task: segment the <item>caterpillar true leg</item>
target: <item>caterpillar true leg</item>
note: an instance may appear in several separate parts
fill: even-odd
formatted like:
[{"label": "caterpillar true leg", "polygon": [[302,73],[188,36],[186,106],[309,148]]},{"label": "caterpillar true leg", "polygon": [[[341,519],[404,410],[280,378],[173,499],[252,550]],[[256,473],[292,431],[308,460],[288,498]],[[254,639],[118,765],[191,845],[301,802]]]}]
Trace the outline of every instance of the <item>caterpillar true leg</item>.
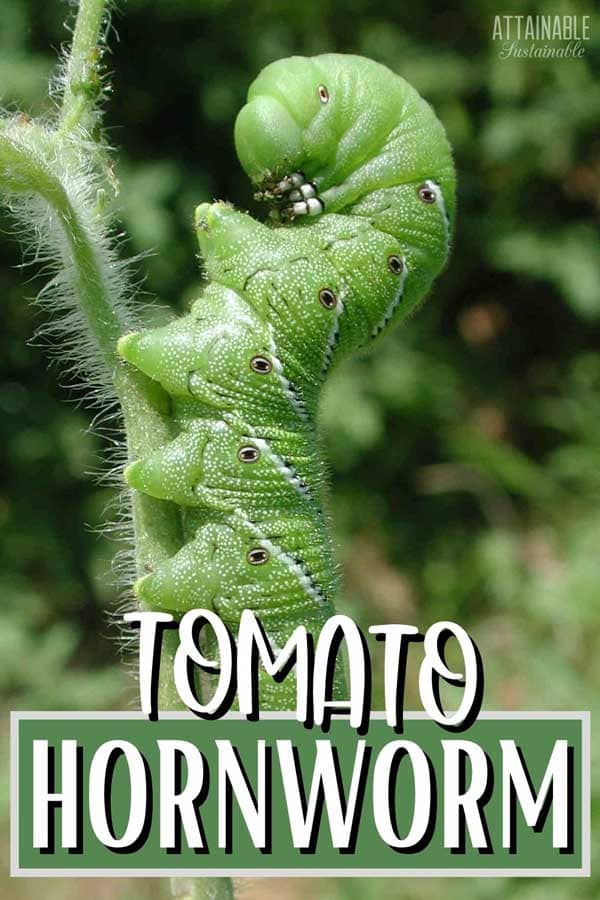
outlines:
[{"label": "caterpillar true leg", "polygon": [[[292,220],[301,216],[317,216],[322,214],[325,210],[325,206],[322,200],[315,195],[311,195],[304,197],[301,191],[291,193],[289,200],[294,200],[294,195],[298,198],[289,205],[282,208],[280,214],[282,219]],[[302,186],[307,188],[307,192],[315,190],[312,186]]]},{"label": "caterpillar true leg", "polygon": [[272,217],[276,220],[286,220],[290,221],[300,216],[317,216],[324,212],[325,208],[324,202],[318,195],[316,185],[312,182],[306,181],[303,172],[295,172],[285,176],[271,188],[268,184],[263,185],[263,189],[255,194],[257,199],[275,201],[278,205],[273,208]]}]

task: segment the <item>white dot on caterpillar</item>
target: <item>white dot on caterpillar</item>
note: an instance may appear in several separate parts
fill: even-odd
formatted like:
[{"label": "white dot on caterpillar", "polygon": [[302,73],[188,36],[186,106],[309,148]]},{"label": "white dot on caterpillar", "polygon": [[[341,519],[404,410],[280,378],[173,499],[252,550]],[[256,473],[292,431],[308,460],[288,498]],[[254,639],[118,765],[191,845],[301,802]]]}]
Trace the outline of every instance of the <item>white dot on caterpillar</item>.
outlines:
[{"label": "white dot on caterpillar", "polygon": [[329,102],[330,97],[329,92],[325,85],[322,84],[318,86],[318,95],[321,103],[325,104]]}]

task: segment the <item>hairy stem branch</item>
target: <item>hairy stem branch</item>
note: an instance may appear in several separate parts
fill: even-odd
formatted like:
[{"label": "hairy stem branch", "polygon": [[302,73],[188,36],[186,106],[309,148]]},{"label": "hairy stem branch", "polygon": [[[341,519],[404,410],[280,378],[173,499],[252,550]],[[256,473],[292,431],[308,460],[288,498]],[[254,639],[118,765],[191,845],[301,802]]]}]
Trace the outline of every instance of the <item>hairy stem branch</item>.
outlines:
[{"label": "hairy stem branch", "polygon": [[[99,118],[96,104],[102,93],[100,34],[106,14],[106,0],[81,0],[64,79],[63,103],[56,129],[43,127],[22,116],[0,122],[0,192],[7,194],[22,222],[53,260],[73,299],[65,299],[63,305],[77,304],[83,346],[93,353],[96,362],[79,359],[78,364],[89,376],[90,369],[100,369],[103,381],[110,385],[121,405],[129,458],[143,458],[170,439],[170,412],[168,398],[158,385],[120,361],[116,354],[116,341],[130,326],[120,278],[124,279],[111,249],[108,228],[94,196],[94,164],[99,162],[105,150],[101,142],[93,143],[89,139]],[[150,571],[157,563],[173,555],[182,543],[180,514],[175,506],[134,491],[131,497],[134,527],[136,567],[140,575]],[[197,880],[181,879],[172,882],[172,895],[185,900],[232,900],[232,884],[229,878],[209,878]],[[173,691],[164,691],[163,704],[174,709],[178,704]],[[43,209],[27,206],[30,197],[44,200]],[[172,646],[165,647],[165,664],[172,658]]]},{"label": "hairy stem branch", "polygon": [[66,68],[60,124],[60,131],[69,132],[79,125],[91,132],[97,117],[96,103],[102,91],[101,64],[102,46],[100,42],[100,35],[107,8],[107,0],[81,0],[78,11],[71,48]]},{"label": "hairy stem branch", "polygon": [[[48,146],[53,136],[35,124],[21,124],[5,129],[0,136],[0,188],[10,195],[27,194],[43,198],[54,213],[65,236],[62,265],[74,273],[76,294],[86,322],[97,348],[98,357],[112,383],[123,410],[129,453],[136,458],[161,445],[169,436],[168,402],[160,388],[123,365],[116,356],[116,342],[127,328],[126,313],[113,301],[107,281],[106,265],[100,249],[96,247],[85,221],[94,213],[77,206],[64,182],[46,159]],[[136,493],[133,499],[137,563],[140,571],[171,555],[181,543],[179,516],[175,508],[160,501],[155,501]]]},{"label": "hairy stem branch", "polygon": [[[106,14],[106,0],[81,0],[64,79],[63,103],[56,129],[45,128],[22,116],[0,123],[0,188],[15,204],[24,225],[36,233],[36,239],[47,243],[81,313],[84,345],[90,346],[104,382],[110,384],[121,406],[129,458],[141,458],[168,441],[170,434],[170,411],[167,397],[158,385],[120,361],[116,354],[116,341],[130,326],[116,259],[110,248],[108,225],[94,201],[94,164],[99,162],[105,150],[101,142],[91,143],[90,136],[99,120],[96,104],[102,93],[100,34]],[[180,514],[175,506],[133,491],[132,508],[137,572],[143,574],[176,552],[182,542]],[[183,879],[172,882],[173,896],[187,900],[231,900],[233,893],[231,880],[225,877],[196,880]],[[41,198],[46,206],[38,220],[28,215],[27,198]],[[173,692],[164,692],[163,700],[171,709],[178,704]],[[172,655],[172,648],[165,648],[165,663]],[[87,372],[87,359],[80,366]]]}]

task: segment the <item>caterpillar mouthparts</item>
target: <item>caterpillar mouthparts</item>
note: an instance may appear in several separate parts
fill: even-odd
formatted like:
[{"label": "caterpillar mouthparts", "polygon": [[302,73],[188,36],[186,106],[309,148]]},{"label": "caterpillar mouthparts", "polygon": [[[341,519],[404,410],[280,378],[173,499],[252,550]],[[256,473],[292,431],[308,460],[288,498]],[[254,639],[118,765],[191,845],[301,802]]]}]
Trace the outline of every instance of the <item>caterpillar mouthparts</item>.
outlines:
[{"label": "caterpillar mouthparts", "polygon": [[[180,506],[186,541],[176,555],[137,582],[133,590],[148,605],[178,613],[208,604],[235,627],[244,608],[252,608],[268,625],[270,639],[282,646],[300,621],[315,633],[332,613],[338,578],[323,510],[324,473],[314,423],[320,390],[332,365],[410,315],[447,259],[454,204],[454,170],[448,141],[433,111],[403,79],[376,63],[360,57],[331,54],[309,58],[294,57],[271,64],[256,79],[236,123],[235,137],[239,160],[271,209],[271,221],[263,224],[225,203],[201,204],[195,212],[196,230],[209,282],[189,314],[153,331],[125,335],[117,345],[121,357],[160,383],[172,397],[177,437],[156,453],[127,467],[124,478],[131,487]],[[278,687],[283,705],[294,705],[294,684],[288,679]]]}]

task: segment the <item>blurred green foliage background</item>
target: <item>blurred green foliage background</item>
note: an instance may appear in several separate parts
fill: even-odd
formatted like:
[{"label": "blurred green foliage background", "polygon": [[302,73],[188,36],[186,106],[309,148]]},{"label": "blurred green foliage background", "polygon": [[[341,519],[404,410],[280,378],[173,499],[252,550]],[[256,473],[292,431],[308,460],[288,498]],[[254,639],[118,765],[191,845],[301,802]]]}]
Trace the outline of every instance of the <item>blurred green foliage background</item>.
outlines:
[{"label": "blurred green foliage background", "polygon": [[[332,50],[359,52],[379,60],[406,77],[433,104],[450,134],[459,175],[459,213],[453,258],[419,317],[379,345],[376,353],[349,362],[332,376],[322,412],[323,437],[332,475],[331,507],[346,584],[342,607],[362,623],[406,621],[422,627],[443,617],[457,620],[475,636],[485,661],[488,708],[600,710],[600,247],[597,229],[600,182],[599,18],[589,3],[460,1],[447,8],[430,0],[418,4],[365,0],[128,0],[113,15],[108,62],[114,85],[105,120],[115,156],[127,253],[155,250],[143,263],[146,293],[181,312],[202,285],[190,217],[197,202],[222,197],[253,210],[251,191],[234,156],[232,124],[252,78],[273,58]],[[136,701],[119,659],[116,630],[106,616],[117,600],[110,562],[117,545],[98,530],[110,519],[113,493],[88,475],[100,468],[106,442],[88,430],[90,415],[73,403],[31,336],[43,318],[29,302],[43,283],[35,266],[22,270],[9,218],[1,218],[0,267],[3,325],[0,337],[1,520],[0,690],[5,708],[101,709]],[[45,88],[71,12],[68,3],[2,0],[0,35],[0,103],[40,116],[50,111]],[[599,876],[587,881],[340,881],[246,885],[247,896],[433,899],[591,900],[600,894]],[[592,14],[591,37],[580,60],[499,59],[500,44],[491,40],[494,14]],[[2,879],[0,896],[19,898],[119,900],[158,896],[159,885],[136,882],[12,882]],[[600,797],[598,742],[593,747],[593,792]],[[409,677],[407,708],[416,707],[414,664]],[[7,859],[7,801],[0,844]],[[600,837],[600,807],[594,802],[595,845]],[[381,677],[377,677],[375,706],[381,706]],[[7,765],[0,773],[7,798]]]}]

